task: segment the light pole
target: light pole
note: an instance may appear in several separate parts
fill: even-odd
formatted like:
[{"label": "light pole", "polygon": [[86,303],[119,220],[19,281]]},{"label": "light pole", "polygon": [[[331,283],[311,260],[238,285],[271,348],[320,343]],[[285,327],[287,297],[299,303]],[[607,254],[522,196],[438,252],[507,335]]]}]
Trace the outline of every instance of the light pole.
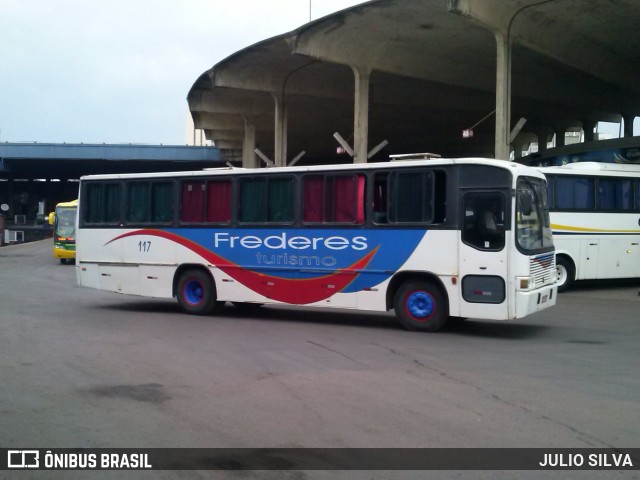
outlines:
[{"label": "light pole", "polygon": [[312,0],[309,0],[309,22],[311,22],[312,18]]}]

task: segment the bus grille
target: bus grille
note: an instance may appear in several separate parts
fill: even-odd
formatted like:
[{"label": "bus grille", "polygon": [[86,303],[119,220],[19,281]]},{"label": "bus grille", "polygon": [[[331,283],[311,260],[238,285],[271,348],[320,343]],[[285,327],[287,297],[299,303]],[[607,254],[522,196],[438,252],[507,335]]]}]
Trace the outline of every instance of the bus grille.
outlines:
[{"label": "bus grille", "polygon": [[535,288],[537,288],[545,285],[554,284],[557,276],[555,264],[555,252],[544,254],[533,257],[530,260],[530,275],[534,278]]}]

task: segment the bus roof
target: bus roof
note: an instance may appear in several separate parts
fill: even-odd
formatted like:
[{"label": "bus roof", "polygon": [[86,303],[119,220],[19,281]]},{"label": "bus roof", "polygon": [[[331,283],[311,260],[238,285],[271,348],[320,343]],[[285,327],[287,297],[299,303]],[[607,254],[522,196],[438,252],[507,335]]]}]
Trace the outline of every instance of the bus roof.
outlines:
[{"label": "bus roof", "polygon": [[602,173],[609,173],[615,175],[621,175],[626,176],[630,174],[635,174],[640,175],[640,165],[596,162],[578,162],[560,166],[542,167],[535,167],[544,173],[576,174],[585,175],[594,175]]},{"label": "bus roof", "polygon": [[56,208],[60,207],[64,208],[77,207],[78,205],[78,200],[76,199],[71,201],[65,202],[59,202],[56,206]]},{"label": "bus roof", "polygon": [[361,171],[371,169],[394,169],[406,167],[425,166],[472,165],[483,165],[510,170],[517,175],[526,175],[544,178],[537,169],[520,164],[508,161],[483,158],[458,158],[452,159],[434,158],[432,159],[400,160],[395,159],[391,162],[380,162],[372,163],[304,166],[280,167],[249,169],[230,166],[193,171],[126,174],[106,174],[83,176],[80,180],[100,180],[119,179],[183,177],[195,176],[226,175],[230,173],[254,175],[258,173],[263,174],[320,172],[329,171]]}]

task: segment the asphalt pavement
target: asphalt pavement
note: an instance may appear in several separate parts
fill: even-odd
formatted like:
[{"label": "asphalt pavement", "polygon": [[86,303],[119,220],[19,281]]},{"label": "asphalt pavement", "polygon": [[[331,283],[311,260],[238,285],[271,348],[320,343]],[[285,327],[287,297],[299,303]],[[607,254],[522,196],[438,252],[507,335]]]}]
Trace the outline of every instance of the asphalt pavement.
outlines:
[{"label": "asphalt pavement", "polygon": [[[555,307],[514,322],[465,321],[442,333],[426,334],[403,331],[391,313],[369,313],[293,307],[264,307],[248,314],[228,305],[221,314],[205,317],[184,315],[173,300],[134,297],[76,287],[74,266],[62,265],[51,257],[50,241],[0,247],[0,445],[6,448],[305,447],[446,447],[631,448],[640,446],[640,281],[581,284],[561,295]],[[17,478],[374,478],[638,478],[637,472],[461,472],[204,472],[10,472]]]}]

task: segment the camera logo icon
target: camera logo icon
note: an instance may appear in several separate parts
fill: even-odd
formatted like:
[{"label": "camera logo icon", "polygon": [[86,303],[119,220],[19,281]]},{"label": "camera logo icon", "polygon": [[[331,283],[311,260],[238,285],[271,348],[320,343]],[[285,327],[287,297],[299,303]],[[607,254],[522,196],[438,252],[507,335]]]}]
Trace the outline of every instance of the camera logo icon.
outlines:
[{"label": "camera logo icon", "polygon": [[11,469],[20,469],[39,468],[39,456],[40,452],[37,450],[8,450],[7,457],[7,467]]}]

